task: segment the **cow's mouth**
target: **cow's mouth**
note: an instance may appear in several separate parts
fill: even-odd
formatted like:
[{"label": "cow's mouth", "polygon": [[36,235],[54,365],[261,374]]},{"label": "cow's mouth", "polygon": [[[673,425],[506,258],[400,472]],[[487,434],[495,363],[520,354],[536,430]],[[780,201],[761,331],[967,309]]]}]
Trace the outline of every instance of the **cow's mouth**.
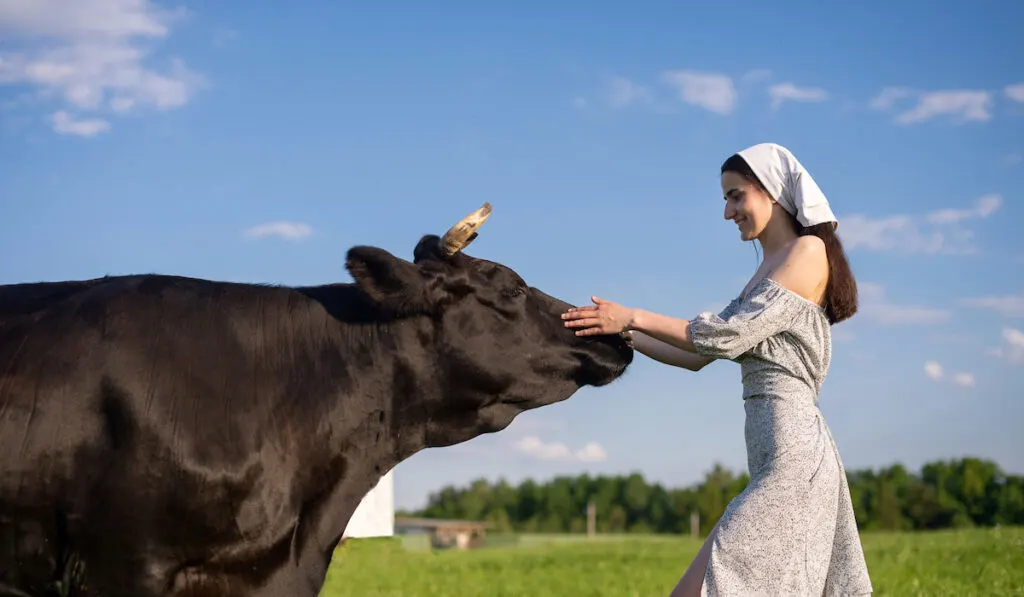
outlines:
[{"label": "cow's mouth", "polygon": [[[621,365],[620,374],[631,364],[634,358],[635,354],[634,350],[621,335],[615,334],[592,336],[587,343],[601,345],[609,347],[615,351],[615,356]],[[602,352],[607,352],[607,350],[602,350]]]},{"label": "cow's mouth", "polygon": [[579,385],[603,386],[611,383],[623,375],[628,367],[632,363],[634,352],[620,337],[614,336],[595,340],[577,354],[581,364],[575,380]]}]

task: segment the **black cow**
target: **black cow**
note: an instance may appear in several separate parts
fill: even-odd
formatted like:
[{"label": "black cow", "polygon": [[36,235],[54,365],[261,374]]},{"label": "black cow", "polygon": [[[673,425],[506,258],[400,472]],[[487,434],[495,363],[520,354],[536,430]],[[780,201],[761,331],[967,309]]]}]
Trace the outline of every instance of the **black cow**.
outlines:
[{"label": "black cow", "polygon": [[390,468],[425,447],[447,446],[505,428],[522,411],[562,401],[585,385],[602,386],[618,378],[632,360],[632,351],[618,336],[579,338],[558,317],[569,305],[527,285],[513,269],[462,253],[491,209],[487,204],[441,236],[423,236],[410,263],[376,247],[358,246],[348,251],[346,264],[356,283],[291,288],[158,275],[117,276],[85,281],[0,286],[0,595],[314,597],[319,593],[334,549],[359,501]]}]

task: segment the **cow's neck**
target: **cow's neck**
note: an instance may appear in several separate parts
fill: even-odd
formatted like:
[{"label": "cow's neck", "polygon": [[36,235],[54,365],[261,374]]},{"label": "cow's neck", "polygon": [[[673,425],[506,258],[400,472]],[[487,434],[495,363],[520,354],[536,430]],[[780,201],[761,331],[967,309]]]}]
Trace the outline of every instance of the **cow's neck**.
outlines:
[{"label": "cow's neck", "polygon": [[340,360],[324,369],[335,378],[336,393],[327,397],[315,397],[321,404],[322,422],[317,425],[317,446],[314,452],[330,460],[317,480],[311,479],[320,495],[315,504],[310,504],[302,522],[316,538],[316,546],[327,549],[339,539],[360,500],[394,466],[426,446],[426,404],[440,395],[433,342],[434,326],[426,319],[378,320],[365,312],[366,306],[354,296],[352,287],[337,285],[329,288],[338,295],[329,303],[326,296],[311,294],[327,308],[328,318],[309,317],[310,333],[303,341],[319,335],[329,340]]}]

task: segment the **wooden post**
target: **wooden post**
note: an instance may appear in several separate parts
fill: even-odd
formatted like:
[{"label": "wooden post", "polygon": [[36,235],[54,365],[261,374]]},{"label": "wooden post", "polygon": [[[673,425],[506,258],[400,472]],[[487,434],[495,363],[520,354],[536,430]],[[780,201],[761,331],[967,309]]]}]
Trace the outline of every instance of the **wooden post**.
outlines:
[{"label": "wooden post", "polygon": [[699,526],[700,522],[699,520],[700,518],[698,510],[692,510],[690,517],[690,524],[691,536],[696,539],[698,539],[700,530]]},{"label": "wooden post", "polygon": [[596,506],[593,500],[589,500],[587,507],[587,531],[588,537],[593,537],[596,533]]}]

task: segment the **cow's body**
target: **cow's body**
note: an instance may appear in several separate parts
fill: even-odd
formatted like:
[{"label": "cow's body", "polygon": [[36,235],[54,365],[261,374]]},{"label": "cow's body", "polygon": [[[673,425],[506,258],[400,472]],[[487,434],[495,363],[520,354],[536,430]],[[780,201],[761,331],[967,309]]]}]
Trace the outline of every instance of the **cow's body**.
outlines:
[{"label": "cow's body", "polygon": [[0,595],[42,595],[61,586],[69,595],[122,596],[317,596],[333,550],[359,500],[391,467],[424,447],[449,445],[506,427],[518,412],[566,399],[583,385],[604,385],[622,374],[632,354],[616,337],[583,340],[562,327],[558,315],[567,305],[523,284],[511,269],[460,254],[439,258],[436,237],[424,237],[414,264],[368,246],[350,250],[348,265],[357,283],[297,288],[219,282],[158,275],[114,277],[82,282],[0,286]]}]

